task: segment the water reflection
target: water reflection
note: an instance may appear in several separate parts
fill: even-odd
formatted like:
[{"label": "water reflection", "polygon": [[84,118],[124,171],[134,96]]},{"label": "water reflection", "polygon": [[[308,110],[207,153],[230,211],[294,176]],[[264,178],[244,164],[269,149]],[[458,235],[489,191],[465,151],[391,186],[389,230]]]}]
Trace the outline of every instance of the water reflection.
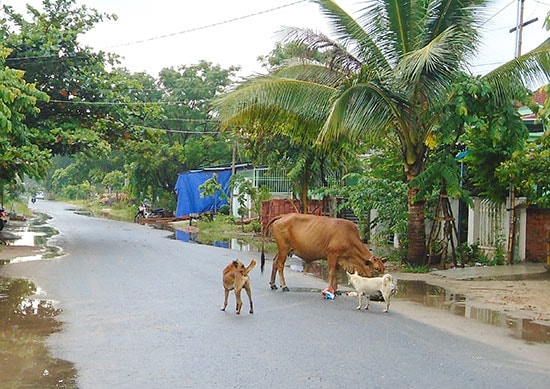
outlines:
[{"label": "water reflection", "polygon": [[445,309],[454,314],[477,320],[487,324],[493,325],[508,329],[513,337],[531,342],[546,343],[550,343],[550,323],[546,321],[533,320],[524,318],[517,318],[502,312],[486,308],[472,306],[464,295],[453,293],[445,289],[438,286],[430,285],[423,281],[403,280],[397,280],[397,286],[398,290],[396,298],[404,299],[422,304],[426,306]]},{"label": "water reflection", "polygon": [[192,243],[205,244],[217,247],[226,248],[234,250],[243,251],[258,251],[261,249],[256,246],[239,239],[233,238],[225,240],[214,240],[210,242],[204,242],[199,239],[199,235],[198,231],[189,231],[176,228],[174,231],[174,238],[177,240],[188,243]]},{"label": "water reflection", "polygon": [[191,232],[180,229],[175,229],[175,239],[180,241],[187,242],[191,242],[198,243],[198,232]]},{"label": "water reflection", "polygon": [[73,364],[67,361],[52,358],[45,344],[46,337],[61,330],[61,323],[54,318],[61,312],[52,301],[32,297],[37,291],[34,284],[26,280],[0,278],[0,338],[0,353],[3,361],[0,365],[0,381],[4,387],[76,388],[76,370]]},{"label": "water reflection", "polygon": [[[31,261],[54,257],[60,255],[61,248],[47,245],[47,240],[54,235],[58,234],[57,230],[50,226],[44,225],[40,225],[36,222],[29,223],[21,222],[11,222],[9,226],[9,231],[2,231],[0,235],[0,241],[4,237],[10,237],[3,242],[7,245],[17,247],[36,247],[35,254],[27,256],[23,256],[0,261],[0,264],[23,262]],[[41,221],[43,219],[39,218],[37,220]],[[42,247],[42,250],[37,249]]]}]

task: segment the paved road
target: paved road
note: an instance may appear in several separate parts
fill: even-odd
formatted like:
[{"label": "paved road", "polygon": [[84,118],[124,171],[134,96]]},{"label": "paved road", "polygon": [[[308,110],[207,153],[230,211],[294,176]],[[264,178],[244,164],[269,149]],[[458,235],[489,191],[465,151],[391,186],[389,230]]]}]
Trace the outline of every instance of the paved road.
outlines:
[{"label": "paved road", "polygon": [[[220,312],[223,296],[220,272],[231,259],[239,257],[247,264],[254,254],[169,240],[170,233],[145,226],[83,216],[70,211],[68,205],[39,200],[34,207],[53,216],[49,223],[61,232],[51,241],[67,254],[58,259],[6,265],[3,274],[30,278],[51,298],[57,300],[64,311],[60,318],[64,323],[64,331],[52,336],[50,342],[55,356],[75,363],[78,370],[78,383],[81,388],[247,388],[267,387],[288,388],[380,388],[384,387],[411,388],[539,388],[547,386],[550,371],[523,358],[520,352],[513,353],[446,332],[407,318],[395,310],[384,315],[382,305],[373,304],[370,311],[354,311],[356,301],[343,297],[333,301],[323,300],[320,294],[295,290],[287,293],[268,290],[268,273],[261,275],[257,267],[251,274],[255,313],[248,314],[246,305],[239,317],[232,310]],[[287,282],[291,288],[325,287],[323,282],[302,274],[288,271]],[[230,308],[234,307],[234,296],[230,295]]]}]

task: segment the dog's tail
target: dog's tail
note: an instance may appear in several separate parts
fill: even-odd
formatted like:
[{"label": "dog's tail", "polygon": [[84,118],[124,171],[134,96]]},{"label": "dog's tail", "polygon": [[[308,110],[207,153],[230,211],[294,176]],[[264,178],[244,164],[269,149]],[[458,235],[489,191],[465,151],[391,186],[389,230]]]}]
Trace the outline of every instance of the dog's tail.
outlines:
[{"label": "dog's tail", "polygon": [[245,271],[243,275],[247,275],[256,265],[256,259],[253,258],[250,263],[245,270]]},{"label": "dog's tail", "polygon": [[383,284],[386,286],[392,283],[393,279],[391,275],[392,274],[385,274],[383,277]]}]

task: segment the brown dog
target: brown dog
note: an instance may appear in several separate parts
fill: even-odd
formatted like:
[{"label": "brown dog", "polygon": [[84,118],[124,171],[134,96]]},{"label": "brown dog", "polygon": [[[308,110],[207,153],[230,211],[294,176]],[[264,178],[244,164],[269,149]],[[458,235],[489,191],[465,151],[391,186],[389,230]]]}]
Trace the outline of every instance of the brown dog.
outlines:
[{"label": "brown dog", "polygon": [[236,313],[240,314],[242,305],[241,294],[241,290],[244,288],[248,296],[250,303],[250,309],[249,313],[253,314],[253,304],[251,295],[250,280],[248,274],[256,265],[256,260],[253,258],[247,268],[241,261],[237,260],[232,261],[229,265],[227,265],[223,272],[223,284],[225,296],[224,300],[224,304],[221,310],[225,311],[228,301],[228,295],[231,290],[235,290],[236,302]]}]

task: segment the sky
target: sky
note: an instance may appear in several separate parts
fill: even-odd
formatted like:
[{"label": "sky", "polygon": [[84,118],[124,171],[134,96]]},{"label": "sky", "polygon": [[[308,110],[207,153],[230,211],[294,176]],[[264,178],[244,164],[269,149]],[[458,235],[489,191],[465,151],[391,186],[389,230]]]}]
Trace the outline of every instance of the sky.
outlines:
[{"label": "sky", "polygon": [[[279,37],[277,33],[287,26],[309,28],[330,35],[330,28],[317,6],[309,1],[289,0],[202,0],[198,1],[162,0],[78,0],[77,4],[106,13],[115,13],[118,17],[117,21],[100,23],[91,31],[81,38],[81,42],[96,49],[116,53],[124,57],[121,65],[133,72],[144,71],[156,77],[162,68],[197,64],[202,59],[226,67],[239,65],[243,76],[264,71],[257,60],[258,56],[269,54]],[[470,71],[476,74],[483,74],[514,58],[516,49],[516,34],[508,31],[517,25],[518,6],[519,0],[493,0],[487,11],[487,21],[484,25],[482,45]],[[524,22],[538,17],[538,21],[524,27],[521,48],[522,54],[533,49],[550,36],[543,26],[544,19],[550,10],[550,0],[524,0]],[[41,9],[42,0],[0,0],[0,4],[8,4],[23,13],[27,3]],[[359,2],[355,0],[336,0],[339,5],[353,15]]]}]

